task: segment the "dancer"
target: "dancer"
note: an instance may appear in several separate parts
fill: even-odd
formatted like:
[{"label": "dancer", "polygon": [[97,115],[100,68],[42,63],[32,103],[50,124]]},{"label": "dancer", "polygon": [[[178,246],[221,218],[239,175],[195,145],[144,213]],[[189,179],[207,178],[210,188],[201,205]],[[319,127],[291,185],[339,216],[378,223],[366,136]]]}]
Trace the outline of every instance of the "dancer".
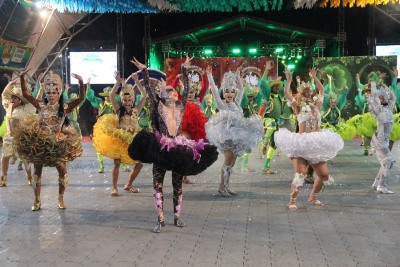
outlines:
[{"label": "dancer", "polygon": [[[5,135],[3,139],[2,154],[2,175],[0,181],[0,187],[5,187],[7,183],[7,175],[9,166],[10,158],[16,157],[16,153],[12,144],[13,140],[13,129],[20,124],[20,120],[24,117],[28,115],[34,114],[36,111],[35,107],[28,102],[22,95],[21,89],[19,86],[15,86],[17,80],[15,80],[8,83],[4,89],[2,94],[2,98],[3,106],[6,111],[5,122],[6,120],[6,131]],[[31,165],[25,160],[23,160],[28,181],[28,184],[31,185],[32,176],[31,171]]]},{"label": "dancer", "polygon": [[71,75],[79,81],[79,98],[67,104],[63,103],[62,92],[62,82],[61,77],[51,71],[44,77],[45,94],[46,98],[44,102],[40,102],[31,96],[27,89],[24,77],[26,71],[20,75],[21,82],[22,94],[38,111],[38,117],[34,116],[27,117],[22,121],[20,126],[15,129],[14,139],[13,143],[19,156],[23,159],[34,164],[34,173],[32,181],[32,186],[34,190],[35,199],[32,207],[32,211],[36,211],[41,209],[41,201],[40,197],[42,172],[43,166],[56,166],[59,176],[59,186],[58,205],[59,209],[66,209],[63,198],[65,190],[68,184],[67,163],[73,160],[82,154],[81,140],[74,127],[70,125],[66,116],[85,99],[85,88],[83,82],[82,77],[76,74]]},{"label": "dancer", "polygon": [[[133,182],[139,173],[143,165],[142,163],[131,159],[128,154],[128,147],[138,130],[138,115],[140,110],[142,110],[146,100],[147,94],[144,88],[141,84],[138,79],[137,73],[133,73],[131,77],[139,89],[141,96],[138,106],[134,108],[135,98],[135,93],[132,85],[126,84],[117,72],[115,76],[116,81],[110,93],[110,98],[112,105],[115,114],[107,114],[99,118],[94,127],[94,131],[93,144],[98,152],[114,160],[114,165],[112,171],[112,189],[111,196],[118,196],[118,186],[119,170],[121,163],[130,164],[135,164],[134,168],[131,172],[128,182],[124,185],[124,190],[133,193],[139,193],[138,189],[131,186]],[[121,106],[117,103],[116,92],[120,84],[122,86],[120,92]]]},{"label": "dancer", "polygon": [[[81,138],[82,136],[82,134],[80,126],[78,121],[79,115],[79,111],[80,107],[84,104],[84,101],[83,101],[67,115],[68,118],[71,124],[74,126],[78,133]],[[65,84],[64,90],[63,93],[63,98],[64,103],[69,103],[74,100],[78,98],[78,96],[76,93],[72,93],[69,95],[68,96],[68,92],[70,89],[71,88],[69,84]],[[89,83],[90,85],[90,77],[87,82],[87,87]]]},{"label": "dancer", "polygon": [[371,140],[371,149],[376,155],[381,165],[378,173],[372,186],[372,188],[378,192],[385,194],[393,194],[393,191],[388,190],[386,182],[390,174],[390,171],[393,165],[394,161],[392,154],[389,148],[389,137],[393,127],[393,111],[396,102],[396,98],[394,94],[387,86],[382,83],[378,84],[380,88],[378,90],[376,82],[372,81],[371,84],[371,94],[368,99],[368,107],[370,112],[377,119],[377,129]]},{"label": "dancer", "polygon": [[253,148],[262,138],[264,132],[261,119],[258,115],[253,115],[248,118],[244,118],[242,109],[240,105],[243,94],[243,88],[240,76],[240,68],[236,69],[236,73],[230,72],[225,73],[221,85],[221,89],[223,93],[224,100],[222,100],[216,88],[212,74],[212,67],[208,66],[206,70],[211,89],[216,101],[219,112],[210,118],[206,125],[206,129],[207,137],[211,144],[217,146],[219,151],[224,153],[224,162],[221,169],[221,176],[220,185],[218,191],[222,196],[226,197],[238,194],[230,188],[230,177],[237,157],[242,155],[245,151]]},{"label": "dancer", "polygon": [[305,177],[307,173],[307,165],[310,164],[318,177],[316,178],[310,195],[308,201],[321,207],[324,204],[316,198],[324,185],[333,183],[333,179],[330,177],[326,161],[336,156],[337,152],[343,148],[344,143],[341,137],[337,134],[331,131],[320,130],[321,116],[321,108],[324,97],[324,87],[316,75],[317,69],[311,69],[310,75],[316,83],[318,95],[312,96],[311,87],[304,83],[295,99],[292,95],[289,90],[292,79],[292,73],[288,70],[285,71],[287,82],[284,89],[285,96],[294,109],[297,116],[299,130],[297,134],[283,128],[275,133],[275,139],[277,146],[281,148],[288,156],[292,161],[295,173],[295,177],[291,184],[291,190],[289,206],[289,210],[297,210],[296,199],[303,185]]},{"label": "dancer", "polygon": [[141,131],[135,137],[129,148],[129,154],[133,159],[148,163],[153,163],[153,188],[154,202],[158,218],[158,222],[153,231],[159,234],[165,225],[163,207],[163,186],[165,174],[167,170],[171,170],[172,174],[174,217],[174,224],[178,227],[184,227],[185,223],[180,219],[180,215],[182,206],[182,181],[184,175],[194,175],[203,171],[213,163],[217,159],[218,155],[215,147],[209,145],[201,140],[197,142],[193,140],[187,139],[181,134],[181,124],[189,90],[187,72],[186,70],[190,63],[191,58],[187,58],[185,62],[182,66],[182,72],[184,88],[181,101],[178,100],[178,93],[172,86],[167,86],[162,82],[159,83],[157,93],[150,87],[148,71],[146,66],[135,59],[131,60],[143,73],[145,89],[147,90],[153,108],[152,127],[154,132]]},{"label": "dancer", "polygon": [[265,102],[261,108],[259,113],[263,118],[263,123],[265,131],[264,138],[262,144],[262,154],[266,156],[262,168],[262,172],[266,174],[272,174],[276,173],[270,168],[270,163],[275,153],[277,147],[276,146],[274,138],[274,134],[279,128],[279,122],[283,114],[284,106],[284,97],[280,95],[279,91],[283,86],[283,82],[279,76],[277,80],[272,80],[268,77],[268,73],[273,67],[273,62],[269,62],[266,64],[264,73],[260,80],[260,92],[264,98]]}]

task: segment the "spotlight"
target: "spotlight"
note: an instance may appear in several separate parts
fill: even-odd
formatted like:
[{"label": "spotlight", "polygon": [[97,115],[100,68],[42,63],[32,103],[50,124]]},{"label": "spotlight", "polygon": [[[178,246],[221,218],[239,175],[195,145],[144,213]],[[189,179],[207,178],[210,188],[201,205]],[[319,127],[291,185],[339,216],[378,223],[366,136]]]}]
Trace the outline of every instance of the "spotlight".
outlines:
[{"label": "spotlight", "polygon": [[240,54],[241,52],[240,48],[233,48],[232,51],[233,54]]}]

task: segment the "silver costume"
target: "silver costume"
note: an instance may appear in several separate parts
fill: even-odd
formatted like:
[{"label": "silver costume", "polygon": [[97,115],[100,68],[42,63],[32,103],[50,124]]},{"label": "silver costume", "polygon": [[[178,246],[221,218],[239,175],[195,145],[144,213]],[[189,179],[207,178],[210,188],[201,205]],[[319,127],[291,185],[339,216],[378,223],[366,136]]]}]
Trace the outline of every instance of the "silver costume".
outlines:
[{"label": "silver costume", "polygon": [[377,119],[377,129],[371,140],[371,149],[376,155],[381,165],[372,187],[381,193],[392,194],[393,192],[387,189],[386,183],[394,162],[392,154],[389,148],[389,137],[393,127],[393,110],[396,100],[394,93],[385,85],[380,85],[378,89],[375,82],[371,82],[371,94],[368,99],[368,107],[371,113]]}]

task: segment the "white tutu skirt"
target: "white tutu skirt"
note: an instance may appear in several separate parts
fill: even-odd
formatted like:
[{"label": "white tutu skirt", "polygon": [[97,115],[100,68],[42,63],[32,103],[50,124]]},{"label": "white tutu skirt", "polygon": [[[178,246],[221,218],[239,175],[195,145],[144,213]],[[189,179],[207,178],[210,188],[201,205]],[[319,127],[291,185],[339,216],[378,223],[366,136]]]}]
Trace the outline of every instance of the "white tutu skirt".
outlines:
[{"label": "white tutu skirt", "polygon": [[230,111],[223,110],[220,111],[209,119],[205,126],[206,130],[206,138],[211,144],[217,147],[220,152],[224,152],[228,149],[232,149],[233,153],[237,156],[242,155],[245,151],[253,148],[263,137],[264,131],[261,118],[257,115],[254,115],[248,118],[244,118],[242,114]]},{"label": "white tutu skirt", "polygon": [[277,131],[274,136],[276,145],[280,148],[287,154],[289,158],[297,157],[304,158],[312,164],[315,164],[321,162],[325,162],[335,157],[339,151],[344,147],[344,143],[340,135],[334,132],[330,129],[322,130],[318,132],[304,133],[297,133],[291,132],[285,128],[283,128]]}]

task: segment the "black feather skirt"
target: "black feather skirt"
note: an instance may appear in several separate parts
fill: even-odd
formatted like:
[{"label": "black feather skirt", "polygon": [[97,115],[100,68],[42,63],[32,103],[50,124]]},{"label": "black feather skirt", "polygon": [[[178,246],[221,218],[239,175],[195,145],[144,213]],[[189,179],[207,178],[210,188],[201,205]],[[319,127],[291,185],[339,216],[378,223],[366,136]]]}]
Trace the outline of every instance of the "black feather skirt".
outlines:
[{"label": "black feather skirt", "polygon": [[196,175],[202,172],[210,166],[217,160],[218,156],[217,148],[201,140],[197,142],[186,138],[182,136],[171,138],[156,132],[149,132],[141,130],[134,138],[128,149],[128,154],[133,160],[137,160],[144,163],[153,163],[167,170],[172,171],[185,176]]}]

